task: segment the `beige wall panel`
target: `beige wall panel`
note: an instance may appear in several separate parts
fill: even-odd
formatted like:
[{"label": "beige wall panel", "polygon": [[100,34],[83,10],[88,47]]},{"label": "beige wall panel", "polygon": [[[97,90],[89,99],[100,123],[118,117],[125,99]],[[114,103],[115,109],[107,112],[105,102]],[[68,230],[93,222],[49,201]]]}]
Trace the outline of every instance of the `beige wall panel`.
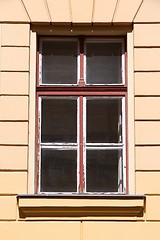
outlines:
[{"label": "beige wall panel", "polygon": [[14,197],[6,196],[8,197],[4,196],[0,196],[0,220],[15,220],[16,218],[16,214],[17,200],[15,195]]},{"label": "beige wall panel", "polygon": [[142,1],[143,0],[121,0],[119,1],[118,2],[118,3],[116,7],[115,15],[113,19],[113,22],[131,23],[133,20]]},{"label": "beige wall panel", "polygon": [[1,51],[2,57],[1,67],[3,71],[28,71],[29,69],[29,48],[11,47],[2,47]]},{"label": "beige wall panel", "polygon": [[160,170],[160,160],[159,162],[160,154],[160,146],[147,146],[141,147],[139,146],[135,148],[136,164],[136,170]]},{"label": "beige wall panel", "polygon": [[159,185],[160,179],[160,172],[136,172],[136,194],[160,194],[160,183]]},{"label": "beige wall panel", "polygon": [[137,46],[160,46],[160,24],[134,24],[134,45]]},{"label": "beige wall panel", "polygon": [[0,21],[3,22],[29,22],[29,19],[24,7],[21,1],[22,0],[1,0],[0,3]]},{"label": "beige wall panel", "polygon": [[157,122],[153,121],[148,122],[144,121],[137,121],[135,124],[135,143],[138,144],[152,144],[152,145],[156,144],[160,144],[160,134],[156,134],[159,133],[160,131],[160,121]]},{"label": "beige wall panel", "polygon": [[19,240],[23,238],[23,240],[33,239],[36,240],[46,240],[44,239],[51,240],[67,240],[65,239],[74,240],[80,240],[80,223],[76,221],[74,222],[71,221],[67,222],[61,222],[63,221],[55,222],[49,222],[51,221],[46,222],[40,221],[42,222],[22,222],[4,223],[0,223],[1,234],[1,238],[7,240],[15,239]]},{"label": "beige wall panel", "polygon": [[115,240],[119,239],[128,240],[138,240],[142,239],[149,240],[153,239],[155,240],[159,240],[159,233],[160,223],[147,223],[119,222],[84,222],[83,225],[83,240],[95,240],[99,239],[103,240],[110,239]]},{"label": "beige wall panel", "polygon": [[160,95],[160,73],[158,72],[150,72],[146,73],[135,73],[135,95]]},{"label": "beige wall panel", "polygon": [[147,71],[151,70],[152,71],[156,70],[160,70],[160,62],[156,60],[159,59],[160,59],[160,48],[144,48],[140,49],[138,48],[134,50],[135,64],[135,70],[138,71],[142,71],[140,70],[146,71],[147,69]]},{"label": "beige wall panel", "polygon": [[26,122],[0,122],[0,144],[18,144],[27,145],[28,143],[28,123]]},{"label": "beige wall panel", "polygon": [[28,148],[25,146],[0,146],[0,169],[3,170],[15,170],[13,169],[20,170],[27,170],[27,160]]},{"label": "beige wall panel", "polygon": [[113,1],[107,0],[96,0],[94,1],[93,16],[93,20],[91,21],[95,22],[99,22],[106,23],[112,22],[112,20],[115,9],[117,1],[118,0],[111,0]]},{"label": "beige wall panel", "polygon": [[24,4],[28,14],[31,20],[31,22],[45,22],[49,23],[51,20],[49,16],[49,11],[48,13],[47,5],[45,0],[33,0],[35,1],[27,0],[22,0]]},{"label": "beige wall panel", "polygon": [[29,37],[30,25],[28,24],[2,24],[2,40],[1,38],[2,45],[19,46],[29,46]]},{"label": "beige wall panel", "polygon": [[0,120],[28,120],[28,96],[1,96],[0,101],[0,107],[1,111],[0,112]]},{"label": "beige wall panel", "polygon": [[71,0],[71,4],[72,18],[73,23],[91,23],[92,19],[93,4],[93,0],[87,0],[89,1],[84,0],[78,1],[80,0]]},{"label": "beige wall panel", "polygon": [[47,0],[48,5],[50,14],[51,16],[52,22],[71,22],[71,10],[70,1],[66,0]]},{"label": "beige wall panel", "polygon": [[159,12],[160,6],[160,1],[158,0],[144,0],[142,4],[134,20],[135,24],[137,22],[160,22],[160,16]]},{"label": "beige wall panel", "polygon": [[142,120],[152,120],[150,119],[156,120],[160,119],[160,97],[135,97],[135,119]]},{"label": "beige wall panel", "polygon": [[0,193],[3,194],[26,194],[27,192],[27,173],[25,172],[0,172],[0,183],[1,181],[0,188]]},{"label": "beige wall panel", "polygon": [[1,92],[2,94],[19,95],[28,95],[29,75],[28,73],[20,72],[1,72],[0,85]]},{"label": "beige wall panel", "polygon": [[146,219],[150,221],[151,220],[158,220],[159,222],[160,218],[160,196],[147,196],[146,201]]}]

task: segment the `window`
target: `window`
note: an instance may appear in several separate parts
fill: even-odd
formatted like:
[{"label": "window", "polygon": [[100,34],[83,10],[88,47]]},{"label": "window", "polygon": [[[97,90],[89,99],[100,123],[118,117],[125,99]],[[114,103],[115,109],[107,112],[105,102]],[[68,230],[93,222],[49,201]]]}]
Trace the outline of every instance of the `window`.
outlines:
[{"label": "window", "polygon": [[125,110],[127,90],[125,78],[125,43],[124,38],[88,38],[81,37],[77,38],[57,37],[45,38],[40,38],[39,51],[39,71],[37,85],[37,144],[37,192],[52,193],[81,193],[85,194],[90,193],[126,193],[126,136],[125,127],[126,117]]}]

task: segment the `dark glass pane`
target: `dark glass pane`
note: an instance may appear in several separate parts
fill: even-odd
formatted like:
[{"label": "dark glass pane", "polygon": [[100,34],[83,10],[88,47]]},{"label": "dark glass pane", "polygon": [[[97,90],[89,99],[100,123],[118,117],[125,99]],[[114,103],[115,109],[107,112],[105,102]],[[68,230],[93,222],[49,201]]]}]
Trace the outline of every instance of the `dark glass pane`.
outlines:
[{"label": "dark glass pane", "polygon": [[109,99],[102,98],[101,100],[99,99],[88,99],[87,102],[87,142],[94,143],[107,143],[105,142],[112,143],[118,143],[122,141],[121,136],[122,129],[121,128],[120,120],[122,113],[122,108],[121,99],[117,99],[107,98]]},{"label": "dark glass pane", "polygon": [[87,51],[86,55],[87,59],[87,76],[86,76],[88,85],[89,84],[117,84],[122,83],[122,44],[117,42],[118,43],[101,42],[97,43],[91,42],[87,44]]},{"label": "dark glass pane", "polygon": [[42,83],[47,84],[76,84],[77,82],[77,42],[75,41],[62,41],[58,40],[60,41],[43,41],[42,50]]},{"label": "dark glass pane", "polygon": [[72,143],[72,142],[76,143],[77,141],[77,103],[76,99],[68,99],[62,98],[58,99],[54,98],[45,98],[43,99],[42,100],[42,113],[41,134],[41,141],[44,142],[68,142]]},{"label": "dark glass pane", "polygon": [[41,187],[40,191],[43,192],[76,192],[77,190],[77,160],[76,151],[72,150],[60,150],[42,149],[41,162]]},{"label": "dark glass pane", "polygon": [[121,152],[118,150],[87,150],[86,179],[86,188],[87,192],[117,192],[118,190],[118,163]]}]

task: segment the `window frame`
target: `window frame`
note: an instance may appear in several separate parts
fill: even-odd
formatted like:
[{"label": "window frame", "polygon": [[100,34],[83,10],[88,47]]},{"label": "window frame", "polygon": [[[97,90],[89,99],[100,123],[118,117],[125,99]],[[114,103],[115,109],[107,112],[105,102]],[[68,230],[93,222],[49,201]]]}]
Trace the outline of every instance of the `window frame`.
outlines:
[{"label": "window frame", "polygon": [[[40,137],[39,126],[40,128],[39,101],[39,97],[49,96],[47,97],[56,96],[67,96],[80,97],[80,99],[90,97],[103,97],[107,98],[112,97],[122,97],[124,102],[123,105],[122,113],[125,119],[125,127],[123,127],[123,136],[125,137],[124,144],[124,149],[123,153],[124,155],[123,164],[125,161],[125,171],[123,170],[124,177],[123,180],[124,188],[125,190],[121,192],[111,192],[111,194],[120,194],[128,192],[128,179],[127,164],[128,166],[127,157],[127,116],[126,112],[127,106],[127,88],[126,65],[126,56],[125,37],[119,37],[121,36],[115,37],[87,37],[82,36],[78,37],[66,37],[61,36],[55,37],[40,37],[40,48],[37,54],[38,63],[37,70],[37,93],[36,91],[37,99],[36,103],[37,107],[37,113],[36,120],[37,118],[36,127],[36,159],[37,157],[36,164],[36,192],[41,194],[40,187],[40,174],[39,153],[40,145],[39,141]],[[77,74],[77,84],[40,84],[39,70],[42,66],[40,58],[41,58],[41,52],[42,50],[41,43],[43,39],[52,40],[64,39],[68,40],[73,39],[80,39],[79,45],[77,65],[81,65],[76,69],[78,69]],[[85,45],[86,39],[92,41],[106,41],[115,42],[121,40],[122,44],[122,52],[123,50],[122,58],[122,62],[123,66],[122,67],[123,71],[122,76],[122,83],[118,84],[85,84],[85,78],[86,54]],[[80,173],[83,168],[83,163],[84,163],[82,158],[80,158]],[[80,189],[83,185],[83,176],[80,179]],[[83,193],[82,188],[76,194]],[[106,192],[105,194],[110,194],[110,192]],[[78,151],[82,152],[82,148]],[[49,192],[49,194],[55,193],[53,192]],[[87,194],[91,194],[91,192],[87,192]],[[83,129],[79,131],[85,131]],[[96,194],[100,194],[97,191]]]}]

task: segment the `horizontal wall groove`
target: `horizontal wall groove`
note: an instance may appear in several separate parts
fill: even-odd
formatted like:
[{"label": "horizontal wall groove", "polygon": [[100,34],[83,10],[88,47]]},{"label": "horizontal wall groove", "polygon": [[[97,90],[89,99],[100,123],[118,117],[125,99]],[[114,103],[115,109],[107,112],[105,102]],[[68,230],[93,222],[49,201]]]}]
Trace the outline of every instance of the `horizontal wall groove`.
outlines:
[{"label": "horizontal wall groove", "polygon": [[17,123],[22,122],[28,123],[30,121],[26,120],[21,120],[18,119],[14,120],[0,120],[0,124],[2,122],[12,122],[10,123],[19,122]]},{"label": "horizontal wall groove", "polygon": [[9,47],[10,48],[30,48],[30,46],[22,45],[23,46],[19,45],[21,46],[17,45],[1,45],[1,47],[5,48]]},{"label": "horizontal wall groove", "polygon": [[0,73],[29,73],[29,70],[1,70]]},{"label": "horizontal wall groove", "polygon": [[158,194],[154,193],[156,194],[147,193],[145,194],[146,198],[148,196],[156,197],[160,197],[160,194],[156,193]]},{"label": "horizontal wall groove", "polygon": [[0,193],[0,197],[16,197],[18,195],[15,193]]},{"label": "horizontal wall groove", "polygon": [[145,170],[141,169],[143,170],[135,170],[135,172],[147,172],[151,173],[158,172],[160,173],[160,170],[154,169],[156,170],[151,169],[153,170]]},{"label": "horizontal wall groove", "polygon": [[135,122],[160,122],[160,119],[136,119],[135,117]]},{"label": "horizontal wall groove", "polygon": [[140,25],[145,24],[152,24],[150,25],[155,24],[160,24],[160,22],[158,21],[154,22],[156,21],[152,21],[146,22],[148,21],[142,22],[134,21],[134,24]]},{"label": "horizontal wall groove", "polygon": [[28,147],[28,144],[0,144],[0,146],[6,146],[4,147],[11,146],[20,147],[24,147],[24,146]]},{"label": "horizontal wall groove", "polygon": [[133,96],[138,97],[143,97],[147,98],[154,97],[159,98],[160,96],[160,94],[154,95],[156,94],[151,95],[151,94],[144,95],[146,94],[142,95],[144,94],[136,94]]},{"label": "horizontal wall groove", "polygon": [[15,97],[13,96],[18,97],[29,97],[29,94],[7,94],[3,93],[5,94],[0,94],[0,96],[11,97],[9,96]]},{"label": "horizontal wall groove", "polygon": [[134,70],[134,73],[160,73],[160,69],[158,70]]},{"label": "horizontal wall groove", "polygon": [[160,144],[154,144],[156,143],[151,144],[147,144],[143,143],[145,144],[135,144],[136,147],[149,147],[152,146],[150,147],[156,146],[154,147],[159,146],[160,146]]},{"label": "horizontal wall groove", "polygon": [[160,45],[156,46],[145,46],[141,45],[143,46],[134,46],[134,49],[154,49],[157,48],[155,49],[160,48]]},{"label": "horizontal wall groove", "polygon": [[9,173],[12,172],[13,173],[14,172],[16,173],[21,172],[27,172],[28,174],[28,170],[26,169],[0,169],[0,173],[3,172]]}]

